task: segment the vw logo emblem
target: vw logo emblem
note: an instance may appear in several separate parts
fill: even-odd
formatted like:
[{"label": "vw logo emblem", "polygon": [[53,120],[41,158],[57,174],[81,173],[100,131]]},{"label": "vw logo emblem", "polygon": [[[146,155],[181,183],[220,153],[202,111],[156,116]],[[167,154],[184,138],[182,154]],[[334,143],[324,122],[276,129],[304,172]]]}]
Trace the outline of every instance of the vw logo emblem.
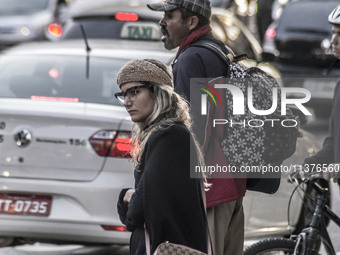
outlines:
[{"label": "vw logo emblem", "polygon": [[25,129],[24,130],[18,131],[17,134],[14,135],[14,138],[16,142],[17,146],[22,148],[28,146],[32,139],[32,136],[29,130]]}]

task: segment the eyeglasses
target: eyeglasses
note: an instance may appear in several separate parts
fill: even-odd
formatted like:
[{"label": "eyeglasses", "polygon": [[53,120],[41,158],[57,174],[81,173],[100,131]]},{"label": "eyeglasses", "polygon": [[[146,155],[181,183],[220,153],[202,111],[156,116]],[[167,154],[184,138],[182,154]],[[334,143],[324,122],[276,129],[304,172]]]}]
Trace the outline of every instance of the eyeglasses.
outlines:
[{"label": "eyeglasses", "polygon": [[125,102],[126,102],[126,98],[127,98],[132,102],[136,100],[137,96],[139,93],[141,88],[149,88],[150,86],[146,84],[139,86],[135,86],[128,89],[124,92],[121,92],[115,93],[115,96],[118,100],[120,104],[124,106]]}]

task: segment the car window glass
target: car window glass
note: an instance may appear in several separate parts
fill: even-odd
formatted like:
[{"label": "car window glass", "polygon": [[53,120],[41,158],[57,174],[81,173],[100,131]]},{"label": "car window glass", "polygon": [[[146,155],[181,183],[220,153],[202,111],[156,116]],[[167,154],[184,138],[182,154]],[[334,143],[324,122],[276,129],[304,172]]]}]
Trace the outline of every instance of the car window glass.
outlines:
[{"label": "car window glass", "polygon": [[[80,24],[82,24],[88,38],[120,38],[121,29],[124,23],[117,21],[109,19],[101,19],[85,18],[83,19],[77,20],[70,26],[66,27],[63,36],[64,39],[82,38],[82,34]],[[98,29],[99,26],[102,29]]]},{"label": "car window glass", "polygon": [[[309,12],[315,14],[320,14],[318,15],[299,15],[307,6],[303,3],[297,2],[293,4],[287,5],[282,15],[280,20],[278,29],[284,29],[288,31],[297,32],[309,31],[313,33],[320,31],[324,33],[326,36],[330,34],[331,26],[327,19],[329,12],[327,8],[323,9],[320,9],[320,5],[308,4]],[[334,8],[333,7],[327,7],[330,9]]]},{"label": "car window glass", "polygon": [[76,13],[84,11],[93,9],[94,8],[99,8],[105,6],[118,6],[116,7],[123,5],[134,7],[135,6],[146,6],[146,4],[152,3],[159,2],[159,0],[95,0],[97,1],[91,0],[73,0],[73,1],[70,5],[70,9],[72,14],[74,12]]},{"label": "car window glass", "polygon": [[[159,41],[161,37],[161,33],[160,28],[157,23],[147,22],[125,22],[119,21],[112,19],[104,19],[93,17],[95,18],[87,17],[89,18],[75,19],[72,24],[65,27],[65,30],[63,35],[63,39],[69,39],[82,38],[81,28],[80,23],[82,25],[86,34],[87,38],[115,39],[121,39],[150,40]],[[99,26],[102,29],[98,29]]]},{"label": "car window glass", "polygon": [[0,97],[41,99],[95,103],[119,105],[113,95],[120,90],[115,83],[117,74],[120,69],[128,60],[121,59],[93,58],[89,59],[89,69],[86,68],[86,60],[84,57],[46,56],[12,56],[10,57],[4,57],[0,59],[0,81],[2,85],[0,88]]},{"label": "car window glass", "polygon": [[26,1],[18,0],[0,0],[0,16],[6,16],[14,14],[18,15],[22,15],[31,14],[45,9],[48,7],[50,0],[36,0],[32,1],[24,0]]},{"label": "car window glass", "polygon": [[152,3],[157,3],[160,1],[158,0],[99,0],[95,1],[91,0],[73,0],[73,5],[78,5],[76,4],[83,5],[90,4],[95,2],[97,5],[106,4],[104,3],[115,4],[123,4],[136,5]]}]

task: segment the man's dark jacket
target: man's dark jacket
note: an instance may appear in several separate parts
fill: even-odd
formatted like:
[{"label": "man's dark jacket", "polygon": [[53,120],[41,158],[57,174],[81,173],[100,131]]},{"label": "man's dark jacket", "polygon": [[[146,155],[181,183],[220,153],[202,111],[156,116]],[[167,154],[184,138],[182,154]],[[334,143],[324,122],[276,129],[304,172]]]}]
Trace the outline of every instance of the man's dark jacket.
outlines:
[{"label": "man's dark jacket", "polygon": [[[175,91],[184,97],[190,102],[191,108],[191,113],[193,117],[193,130],[200,144],[203,145],[205,141],[206,116],[202,116],[200,113],[201,98],[200,93],[199,86],[190,86],[190,78],[214,78],[228,75],[228,67],[216,54],[209,50],[204,48],[190,46],[181,51],[173,66],[174,81]],[[210,207],[236,200],[244,196],[246,191],[246,179],[236,178],[213,178],[208,181],[213,184],[211,188],[207,193],[207,207]],[[221,49],[225,49],[224,44],[209,34],[201,37],[198,41],[203,40],[209,40],[221,46]]]},{"label": "man's dark jacket", "polygon": [[[185,98],[191,105],[191,110],[194,117],[194,123],[193,130],[201,145],[203,145],[205,136],[204,130],[206,119],[207,118],[201,117],[200,110],[201,99],[199,94],[196,93],[200,90],[190,86],[190,78],[214,78],[222,76],[227,76],[228,70],[227,65],[208,49],[197,47],[190,47],[192,46],[186,48],[180,53],[173,66],[173,70],[175,91]],[[223,50],[225,45],[211,35],[205,35],[198,40],[208,40],[220,45]],[[191,91],[195,95],[190,95]]]}]

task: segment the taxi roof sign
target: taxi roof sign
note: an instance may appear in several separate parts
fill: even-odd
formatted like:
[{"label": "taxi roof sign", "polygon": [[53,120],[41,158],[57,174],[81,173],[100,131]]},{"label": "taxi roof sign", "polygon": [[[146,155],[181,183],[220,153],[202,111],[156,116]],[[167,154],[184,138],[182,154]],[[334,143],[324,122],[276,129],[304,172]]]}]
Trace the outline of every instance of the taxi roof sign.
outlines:
[{"label": "taxi roof sign", "polygon": [[157,24],[150,22],[126,22],[122,27],[120,35],[121,40],[122,39],[127,39],[146,40],[160,40],[161,38],[161,33],[160,28]]}]

